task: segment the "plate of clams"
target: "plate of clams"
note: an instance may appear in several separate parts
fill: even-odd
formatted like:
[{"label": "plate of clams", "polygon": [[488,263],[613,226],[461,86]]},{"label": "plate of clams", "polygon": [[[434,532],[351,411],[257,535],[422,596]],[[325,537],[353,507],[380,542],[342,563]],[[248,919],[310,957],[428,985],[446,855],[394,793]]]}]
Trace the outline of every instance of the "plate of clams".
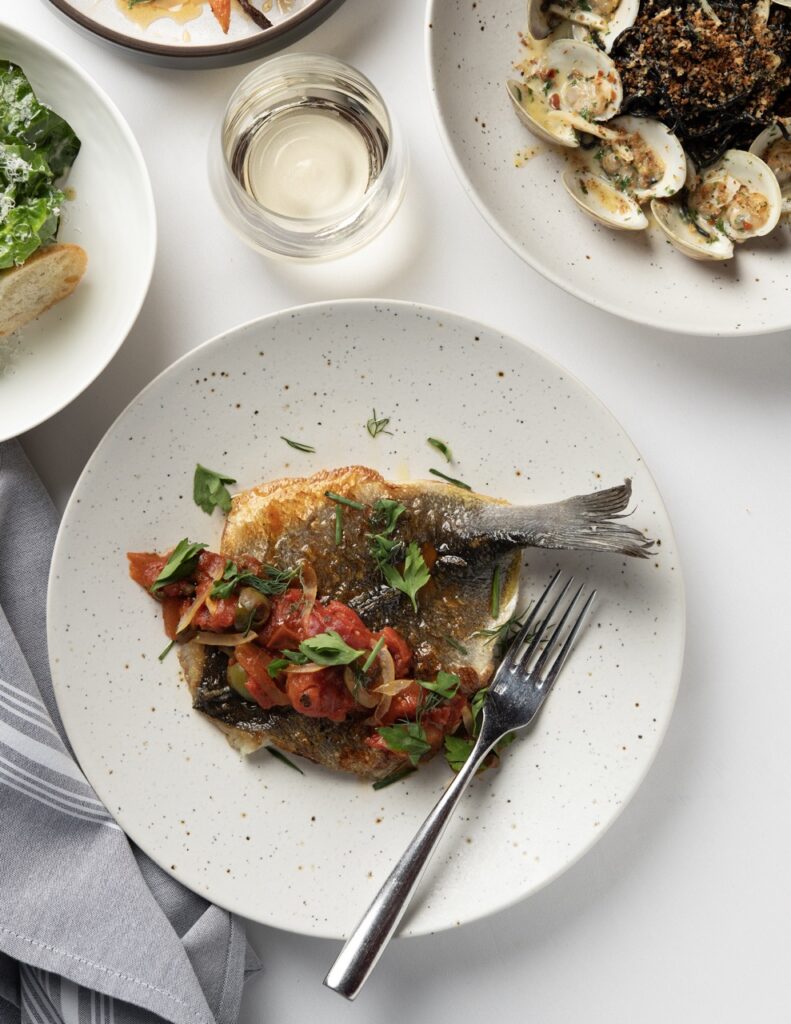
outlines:
[{"label": "plate of clams", "polygon": [[630,320],[683,333],[726,335],[765,333],[791,327],[787,266],[791,245],[791,8],[787,2],[706,0],[516,0],[499,9],[485,0],[430,0],[428,46],[433,95],[441,133],[463,185],[488,221],[523,259],[550,280],[585,301]]}]

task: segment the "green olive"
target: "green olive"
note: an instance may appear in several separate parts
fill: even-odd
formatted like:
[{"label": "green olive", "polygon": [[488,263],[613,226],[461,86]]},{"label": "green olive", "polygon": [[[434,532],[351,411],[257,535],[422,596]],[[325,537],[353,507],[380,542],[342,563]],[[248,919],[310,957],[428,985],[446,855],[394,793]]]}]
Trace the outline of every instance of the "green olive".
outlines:
[{"label": "green olive", "polygon": [[228,666],[227,673],[227,679],[230,686],[239,696],[248,701],[255,702],[254,698],[250,693],[246,685],[248,678],[246,671],[237,662]]},{"label": "green olive", "polygon": [[248,625],[257,627],[263,625],[269,617],[271,610],[271,603],[267,597],[251,587],[242,587],[239,593],[235,621],[236,629],[245,629]]}]

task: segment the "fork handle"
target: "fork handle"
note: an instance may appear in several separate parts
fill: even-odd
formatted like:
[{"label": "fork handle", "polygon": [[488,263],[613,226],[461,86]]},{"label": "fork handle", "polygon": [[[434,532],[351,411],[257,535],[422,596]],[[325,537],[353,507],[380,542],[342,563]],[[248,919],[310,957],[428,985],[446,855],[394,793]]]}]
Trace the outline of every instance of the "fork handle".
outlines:
[{"label": "fork handle", "polygon": [[324,985],[351,1000],[355,998],[371,973],[393,935],[451,818],[458,803],[474,775],[487,755],[504,733],[493,724],[488,725],[485,713],[480,733],[468,759],[431,812],[394,868],[347,942],[324,980]]}]

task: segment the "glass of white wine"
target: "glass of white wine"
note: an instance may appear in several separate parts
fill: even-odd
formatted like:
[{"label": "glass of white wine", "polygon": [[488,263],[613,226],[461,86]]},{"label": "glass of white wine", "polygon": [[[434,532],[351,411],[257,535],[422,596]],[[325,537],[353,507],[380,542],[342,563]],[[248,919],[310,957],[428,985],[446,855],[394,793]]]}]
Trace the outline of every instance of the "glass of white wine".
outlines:
[{"label": "glass of white wine", "polygon": [[371,82],[354,68],[330,56],[293,52],[265,61],[243,80],[231,96],[218,133],[210,146],[210,183],[225,219],[249,245],[266,254],[284,259],[319,261],[346,255],[372,240],[392,218],[403,197],[408,161],[403,141],[381,96]]}]

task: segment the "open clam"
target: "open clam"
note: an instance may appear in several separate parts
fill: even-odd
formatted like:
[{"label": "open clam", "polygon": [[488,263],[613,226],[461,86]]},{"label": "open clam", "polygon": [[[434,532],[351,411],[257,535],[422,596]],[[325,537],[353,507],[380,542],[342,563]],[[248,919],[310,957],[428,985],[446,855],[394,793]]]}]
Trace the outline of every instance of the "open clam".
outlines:
[{"label": "open clam", "polygon": [[641,230],[649,225],[640,205],[656,197],[670,197],[683,189],[687,174],[686,158],[680,142],[664,124],[655,119],[621,116],[598,128],[599,142],[583,152],[583,166],[567,170],[563,176],[563,182],[568,192],[583,210],[605,226],[625,230]]},{"label": "open clam", "polygon": [[651,208],[660,227],[676,247],[686,255],[698,260],[723,260],[733,256],[734,245],[769,233],[777,224],[782,211],[782,198],[777,178],[767,164],[754,154],[738,150],[728,150],[720,160],[700,174],[693,171],[688,178],[684,194],[672,199],[653,199]]},{"label": "open clam", "polygon": [[791,119],[786,119],[783,124],[777,123],[764,130],[755,140],[751,146],[749,152],[759,157],[768,165],[775,175],[780,186],[783,203],[783,212],[791,214]]},{"label": "open clam", "polygon": [[544,39],[555,29],[558,23],[565,20],[585,30],[579,36],[575,31],[575,37],[590,42],[587,32],[596,32],[607,53],[618,35],[634,23],[639,12],[639,0],[528,0],[527,9],[528,32],[535,39]]},{"label": "open clam", "polygon": [[554,40],[528,67],[523,80],[508,80],[506,89],[518,115],[534,135],[545,141],[572,148],[580,146],[578,131],[586,131],[596,135],[596,122],[609,120],[617,114],[622,100],[622,89],[620,77],[613,61],[602,51],[586,43],[571,39]]},{"label": "open clam", "polygon": [[[598,25],[589,20],[582,20],[587,12],[581,12],[573,18],[570,14],[566,16],[573,22],[572,32],[573,38],[600,46],[605,52],[609,54],[618,37],[635,23],[640,10],[640,0],[621,0],[607,17],[597,18]],[[553,6],[553,10],[560,8]]]}]

